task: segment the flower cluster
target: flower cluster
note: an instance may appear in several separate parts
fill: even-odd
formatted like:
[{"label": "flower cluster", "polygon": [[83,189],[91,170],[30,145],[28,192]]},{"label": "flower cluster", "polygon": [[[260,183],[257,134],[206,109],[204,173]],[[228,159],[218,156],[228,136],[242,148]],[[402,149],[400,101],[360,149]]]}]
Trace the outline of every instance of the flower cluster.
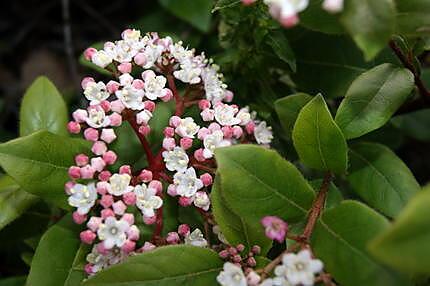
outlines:
[{"label": "flower cluster", "polygon": [[[90,275],[119,262],[133,253],[148,251],[160,245],[182,243],[205,247],[209,244],[199,229],[191,231],[187,225],[180,225],[177,231],[171,232],[164,238],[161,234],[163,223],[163,198],[166,194],[177,197],[179,205],[196,207],[203,214],[210,210],[210,191],[216,166],[214,158],[214,149],[235,144],[253,142],[268,146],[273,138],[271,130],[264,121],[257,121],[255,113],[231,103],[234,94],[227,89],[217,66],[203,54],[196,55],[195,51],[184,47],[181,42],[174,43],[170,37],[161,38],[155,33],[141,35],[140,31],[128,29],[123,32],[121,40],[105,43],[103,49],[88,48],[84,53],[85,59],[110,72],[114,78],[106,83],[87,76],[82,81],[83,95],[88,101],[88,107],[73,111],[73,120],[68,123],[68,131],[74,134],[82,133],[84,138],[92,143],[91,154],[76,154],[74,165],[69,168],[70,181],[65,186],[69,204],[76,209],[73,215],[74,221],[87,227],[80,235],[82,242],[93,245],[92,253],[88,255],[86,270]],[[142,145],[148,164],[145,169],[135,169],[127,165],[117,166],[118,156],[111,144],[118,138],[115,128],[125,123],[131,125]],[[147,137],[151,132],[150,122],[155,119],[153,113],[160,101],[175,101],[175,110],[163,132],[164,136],[157,153],[153,153]],[[141,227],[154,223],[154,232],[150,240],[142,242]],[[196,118],[184,115],[185,109],[194,105],[200,109],[200,115]],[[176,81],[186,88],[184,94],[180,95],[176,86]]]},{"label": "flower cluster", "polygon": [[[299,21],[298,13],[302,12],[307,8],[309,4],[309,0],[263,0],[269,9],[269,13],[285,27],[291,27],[296,25]],[[331,13],[337,13],[343,10],[344,0],[324,0],[322,7],[327,11]],[[258,0],[242,0],[242,3],[246,5],[251,5]]]}]

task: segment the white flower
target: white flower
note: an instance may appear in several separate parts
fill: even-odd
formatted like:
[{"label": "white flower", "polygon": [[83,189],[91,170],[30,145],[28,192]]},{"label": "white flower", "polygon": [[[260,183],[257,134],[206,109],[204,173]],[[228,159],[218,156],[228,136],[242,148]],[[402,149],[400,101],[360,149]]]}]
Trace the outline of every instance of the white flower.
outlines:
[{"label": "white flower", "polygon": [[120,196],[124,194],[133,190],[133,187],[128,184],[130,184],[131,176],[127,174],[115,174],[110,177],[109,181],[110,183],[108,188],[108,192],[113,195],[118,196]]},{"label": "white flower", "polygon": [[104,51],[114,60],[121,63],[131,62],[133,58],[142,47],[139,41],[132,41],[120,40],[115,43],[115,44],[111,42],[107,42],[104,46]]},{"label": "white flower", "polygon": [[200,247],[205,247],[207,246],[207,242],[204,237],[200,229],[195,229],[194,231],[187,235],[184,239],[184,243],[186,244],[195,246]]},{"label": "white flower", "polygon": [[331,13],[337,13],[342,11],[344,6],[344,0],[324,0],[323,5],[322,3],[322,8]]},{"label": "white flower", "polygon": [[185,151],[180,147],[176,146],[173,150],[169,151],[163,151],[162,155],[166,164],[166,168],[171,171],[185,171],[188,165],[189,159],[189,158]]},{"label": "white flower", "polygon": [[143,68],[146,69],[151,68],[161,55],[164,49],[164,47],[158,45],[152,44],[154,43],[149,43],[145,48],[145,49],[143,52],[144,56],[145,54],[146,62],[144,66],[143,64]]},{"label": "white flower", "polygon": [[190,60],[191,61],[187,61],[180,65],[181,69],[173,72],[173,75],[178,79],[185,83],[196,84],[200,82],[201,80],[200,76],[202,71],[202,69],[195,63]]},{"label": "white flower", "polygon": [[87,99],[90,100],[90,105],[94,105],[98,104],[109,97],[109,93],[106,89],[106,85],[101,81],[97,82],[89,82],[86,87],[84,91],[84,94]]},{"label": "white flower", "polygon": [[106,250],[106,253],[104,254],[99,253],[97,249],[97,245],[94,245],[91,253],[88,254],[86,258],[91,265],[91,270],[93,275],[94,274],[115,264],[117,264],[123,261],[127,258],[128,254],[121,250],[120,248],[114,247],[112,249]]},{"label": "white flower", "polygon": [[132,29],[126,29],[121,35],[123,40],[130,42],[137,42],[141,38],[141,34],[140,30]]},{"label": "white flower", "polygon": [[97,198],[97,192],[94,183],[88,185],[76,184],[72,187],[70,191],[71,195],[68,199],[68,203],[72,206],[77,208],[77,212],[81,215],[86,215],[94,204]]},{"label": "white flower", "polygon": [[195,206],[204,210],[205,211],[207,211],[209,209],[210,205],[210,201],[209,197],[207,193],[203,191],[199,191],[198,193],[197,191],[194,197],[194,201],[193,202]]},{"label": "white flower", "polygon": [[224,140],[223,136],[224,136],[222,131],[221,130],[217,130],[210,134],[206,135],[206,136],[203,141],[203,144],[205,148],[203,151],[203,156],[208,159],[213,157],[214,151],[216,148],[230,146],[231,142],[228,140]]},{"label": "white flower", "polygon": [[130,85],[128,85],[117,91],[116,90],[115,94],[120,101],[122,102],[125,107],[135,110],[142,110],[144,107],[143,99],[144,91],[139,89],[134,88]]},{"label": "white flower", "polygon": [[151,100],[155,100],[162,97],[166,95],[167,89],[166,91],[165,87],[167,80],[164,76],[161,75],[157,76],[152,70],[148,70],[142,73],[142,78],[144,79],[145,85],[144,83],[145,97],[146,97]]},{"label": "white flower", "polygon": [[181,120],[180,124],[176,127],[175,131],[179,136],[187,138],[194,138],[194,135],[199,131],[200,127],[195,123],[193,118],[189,117],[188,117],[181,119]]},{"label": "white flower", "polygon": [[98,106],[90,106],[88,109],[88,116],[86,119],[86,123],[91,127],[96,128],[105,127],[109,125],[110,121],[108,117],[106,116],[105,112],[102,107],[97,105]]},{"label": "white flower", "polygon": [[260,285],[261,286],[292,286],[285,278],[281,277],[277,277],[273,278],[269,278],[263,281]]},{"label": "white flower", "polygon": [[214,108],[215,112],[214,116],[216,120],[220,125],[225,126],[232,126],[241,123],[241,119],[235,117],[235,114],[239,111],[234,107],[227,104],[218,103]]},{"label": "white flower", "polygon": [[201,77],[204,83],[204,86],[206,98],[214,104],[223,100],[225,96],[225,90],[227,86],[223,84],[219,77],[220,77],[217,72],[217,66],[213,65],[203,69],[202,72]]},{"label": "white flower", "polygon": [[111,216],[106,218],[105,222],[99,226],[99,228],[97,232],[99,239],[103,241],[105,248],[110,249],[114,247],[114,246],[121,247],[123,246],[126,240],[126,232],[130,226],[126,221],[122,220],[117,220]]},{"label": "white flower", "polygon": [[272,129],[271,127],[267,127],[267,125],[265,121],[262,121],[255,127],[254,132],[254,136],[258,144],[270,144],[273,138]]},{"label": "white flower", "polygon": [[104,68],[112,62],[112,58],[106,51],[102,50],[98,51],[97,51],[92,55],[91,60],[94,64],[100,67]]},{"label": "white flower", "polygon": [[191,60],[193,58],[194,54],[194,50],[189,50],[187,49],[182,46],[182,42],[180,40],[180,42],[173,44],[175,45],[170,45],[169,48],[170,54],[181,64]]},{"label": "white flower", "polygon": [[246,278],[241,268],[241,267],[238,266],[230,262],[226,262],[223,267],[223,271],[221,271],[217,277],[217,280],[220,285],[225,286],[247,286],[247,283]]},{"label": "white flower", "polygon": [[129,73],[125,73],[120,76],[119,77],[119,81],[121,86],[128,86],[132,84],[134,79]]},{"label": "white flower", "polygon": [[176,185],[176,190],[177,194],[181,196],[190,197],[194,196],[197,191],[203,187],[203,184],[201,180],[196,177],[196,173],[194,168],[190,166],[186,171],[182,172],[178,172],[174,174],[173,180],[175,185]]},{"label": "white flower", "polygon": [[156,190],[152,188],[149,188],[144,184],[140,185],[136,185],[134,189],[134,193],[136,194],[136,205],[142,212],[143,216],[148,217],[153,217],[155,214],[154,210],[159,208],[163,205],[163,201],[160,197],[156,195]]},{"label": "white flower", "polygon": [[138,124],[142,124],[147,125],[149,121],[152,117],[152,113],[148,110],[144,110],[136,114],[136,121]]},{"label": "white flower", "polygon": [[238,113],[236,114],[236,118],[240,120],[240,122],[239,124],[243,126],[248,124],[251,120],[251,115],[248,107],[246,107],[241,109],[240,109]]},{"label": "white flower", "polygon": [[274,272],[277,277],[284,278],[293,285],[298,285],[309,286],[314,285],[314,281],[315,279],[314,274],[321,272],[323,268],[323,264],[320,260],[316,259],[312,259],[310,251],[306,249],[299,252],[298,254],[292,253],[285,254],[282,258],[282,265],[277,266]]},{"label": "white flower", "polygon": [[309,4],[309,0],[264,0],[264,3],[268,5],[269,7],[269,11],[274,18],[280,19],[287,18],[291,17],[304,10],[307,8]]}]

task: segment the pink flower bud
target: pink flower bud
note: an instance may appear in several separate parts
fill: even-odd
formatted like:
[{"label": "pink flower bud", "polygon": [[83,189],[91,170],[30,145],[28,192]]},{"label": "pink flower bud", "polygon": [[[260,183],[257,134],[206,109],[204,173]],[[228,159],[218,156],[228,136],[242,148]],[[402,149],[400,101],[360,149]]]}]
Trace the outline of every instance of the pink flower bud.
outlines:
[{"label": "pink flower bud", "polygon": [[223,126],[225,127],[221,127],[223,128],[221,129],[224,135],[224,138],[228,139],[232,138],[233,134],[233,128],[229,126]]},{"label": "pink flower bud", "polygon": [[155,109],[155,103],[152,101],[148,100],[143,102],[144,106],[145,109],[151,112],[153,112]]},{"label": "pink flower bud", "polygon": [[[98,175],[98,179],[101,181],[108,181],[112,174],[108,171],[107,170],[100,172],[100,174]],[[105,153],[105,156],[107,153],[109,152]],[[104,157],[103,160],[105,160]]]},{"label": "pink flower bud", "polygon": [[122,215],[124,214],[127,207],[121,200],[118,201],[112,204],[112,206],[114,213],[118,215]]},{"label": "pink flower bud", "polygon": [[261,251],[261,247],[257,245],[253,245],[255,246],[252,246],[251,250],[255,255],[259,255]]},{"label": "pink flower bud", "polygon": [[221,126],[217,123],[214,122],[212,123],[208,126],[208,129],[212,132],[219,130],[221,130]]},{"label": "pink flower bud", "polygon": [[80,237],[81,241],[85,244],[92,244],[95,238],[96,238],[96,234],[89,230],[85,230],[80,233]]},{"label": "pink flower bud", "polygon": [[242,260],[241,256],[237,254],[233,256],[232,261],[235,263],[240,263]]},{"label": "pink flower bud", "polygon": [[211,132],[208,128],[204,127],[202,128],[200,128],[197,135],[198,139],[203,140],[204,140],[204,139],[207,135],[211,134]]},{"label": "pink flower bud", "polygon": [[118,68],[118,72],[119,71],[122,73],[130,73],[132,69],[132,64],[130,63],[122,63],[120,64],[119,64],[117,68]]},{"label": "pink flower bud", "polygon": [[150,225],[155,223],[156,221],[156,216],[148,217],[143,216],[143,220],[145,224]]},{"label": "pink flower bud", "polygon": [[95,171],[100,172],[105,168],[106,164],[104,160],[101,157],[91,158],[91,166]]},{"label": "pink flower bud", "polygon": [[227,259],[230,255],[228,251],[227,250],[223,250],[219,252],[219,254],[220,258],[225,259]]},{"label": "pink flower bud", "polygon": [[166,88],[164,89],[163,90],[163,95],[160,99],[164,102],[168,102],[169,101],[173,98],[173,94],[171,90],[167,88]]},{"label": "pink flower bud", "polygon": [[148,187],[151,188],[155,189],[157,193],[157,194],[161,194],[162,190],[162,183],[160,181],[156,180],[152,180],[149,184]]},{"label": "pink flower bud", "polygon": [[203,121],[213,121],[214,119],[215,111],[211,109],[207,108],[208,109],[204,109],[200,114],[202,118]]},{"label": "pink flower bud", "polygon": [[180,141],[180,146],[185,150],[189,149],[193,144],[193,140],[190,138],[181,138]]},{"label": "pink flower bud", "polygon": [[109,112],[111,109],[111,105],[109,101],[105,100],[101,101],[100,105],[102,109],[106,112]]},{"label": "pink flower bud", "polygon": [[255,2],[257,1],[255,0],[242,0],[242,3],[245,5],[250,5],[254,3]]},{"label": "pink flower bud", "polygon": [[96,48],[90,47],[88,48],[84,51],[84,57],[87,61],[91,61],[92,56],[98,51],[95,49]]},{"label": "pink flower bud", "polygon": [[162,144],[163,148],[170,151],[171,150],[176,146],[175,139],[173,138],[164,138]]},{"label": "pink flower bud", "polygon": [[167,193],[171,196],[177,196],[176,186],[172,184],[170,184],[167,189]]},{"label": "pink flower bud", "polygon": [[87,218],[87,216],[86,215],[82,215],[80,214],[76,211],[75,210],[72,214],[73,221],[77,224],[81,224],[85,222]]},{"label": "pink flower bud", "polygon": [[111,165],[115,163],[117,159],[117,157],[116,153],[110,150],[103,154],[103,159],[106,163],[107,165]]},{"label": "pink flower bud", "polygon": [[106,209],[110,207],[111,205],[112,207],[113,201],[113,197],[111,195],[105,194],[107,195],[103,195],[100,200],[100,205],[101,205]]},{"label": "pink flower bud", "polygon": [[180,242],[180,238],[178,233],[176,232],[170,232],[167,234],[166,241],[169,244],[178,244]]},{"label": "pink flower bud", "polygon": [[64,188],[65,192],[67,195],[71,195],[71,189],[74,187],[75,183],[70,181],[66,183]]},{"label": "pink flower bud", "polygon": [[108,217],[114,217],[115,215],[112,209],[108,208],[105,208],[107,209],[103,209],[101,212],[101,215],[103,219],[106,219]]},{"label": "pink flower bud", "polygon": [[120,126],[122,123],[122,116],[120,114],[116,113],[112,113],[109,117],[111,125],[114,126]]},{"label": "pink flower bud", "polygon": [[236,248],[232,247],[229,247],[228,250],[229,254],[233,256],[236,255],[238,254],[236,253],[238,253]]},{"label": "pink flower bud", "polygon": [[131,226],[133,225],[135,221],[134,216],[132,213],[125,213],[122,217],[121,219],[125,221]]},{"label": "pink flower bud", "polygon": [[85,271],[87,275],[89,275],[93,274],[93,265],[89,263],[85,265],[84,268]]},{"label": "pink flower bud", "polygon": [[157,247],[153,244],[149,242],[145,242],[142,248],[140,248],[140,252],[145,252],[150,251],[156,248]]},{"label": "pink flower bud", "polygon": [[137,53],[135,57],[134,56],[134,61],[137,65],[142,66],[146,65],[147,59],[144,53]]},{"label": "pink flower bud", "polygon": [[180,125],[179,124],[181,123],[181,118],[177,116],[172,116],[169,121],[169,125],[172,127],[176,127]]},{"label": "pink flower bud", "polygon": [[74,121],[70,121],[67,125],[67,130],[68,128],[69,133],[74,134],[78,134],[80,132],[81,128],[80,124],[79,123]]},{"label": "pink flower bud", "polygon": [[238,244],[236,247],[236,249],[239,251],[237,252],[242,252],[245,248],[246,247],[242,244]]},{"label": "pink flower bud", "polygon": [[197,161],[201,162],[205,161],[206,158],[204,157],[203,153],[203,149],[201,148],[199,149],[197,149],[194,153],[194,157]]},{"label": "pink flower bud", "polygon": [[255,123],[252,121],[248,123],[245,127],[246,132],[249,134],[253,134],[254,132],[255,127]]},{"label": "pink flower bud", "polygon": [[104,181],[100,182],[98,182],[96,186],[97,186],[97,193],[101,195],[103,195],[107,194],[108,190],[110,186],[110,184],[108,182]]},{"label": "pink flower bud", "polygon": [[138,132],[139,130],[139,133],[145,136],[146,136],[150,133],[151,129],[149,125],[142,125],[141,127],[140,125]]},{"label": "pink flower bud", "polygon": [[241,137],[243,134],[243,129],[239,126],[234,126],[233,129],[233,137],[237,139]]},{"label": "pink flower bud", "polygon": [[108,253],[108,249],[106,249],[103,243],[100,243],[96,245],[97,252],[98,252],[103,255],[107,255]]},{"label": "pink flower bud", "polygon": [[136,202],[136,196],[134,192],[128,192],[123,195],[123,200],[125,204],[130,205],[134,205]]},{"label": "pink flower bud", "polygon": [[94,142],[98,140],[99,134],[98,130],[97,130],[93,128],[87,128],[86,130],[85,128],[84,135],[85,139],[89,141],[93,141]]},{"label": "pink flower bud", "polygon": [[75,121],[79,123],[81,123],[85,122],[88,116],[88,112],[86,110],[82,109],[77,109],[77,110],[73,112],[72,116]]},{"label": "pink flower bud", "polygon": [[212,185],[213,181],[213,180],[212,176],[208,173],[205,173],[200,176],[200,180],[202,181],[205,186],[209,186]]},{"label": "pink flower bud", "polygon": [[81,177],[80,168],[76,166],[71,166],[68,170],[68,174],[71,179],[79,179]]},{"label": "pink flower bud", "polygon": [[261,222],[262,224],[265,228],[265,233],[267,237],[273,240],[276,240],[281,243],[284,241],[286,234],[288,230],[288,224],[281,219],[275,216],[266,216],[262,218]]},{"label": "pink flower bud", "polygon": [[233,100],[234,94],[232,91],[228,90],[226,90],[224,96],[225,96],[224,101],[227,102],[231,102]]},{"label": "pink flower bud", "polygon": [[203,110],[207,109],[211,107],[211,104],[209,100],[203,99],[199,101],[198,105],[201,110]]},{"label": "pink flower bud", "polygon": [[247,260],[247,262],[248,266],[253,267],[257,266],[256,265],[256,261],[254,257],[249,257]]},{"label": "pink flower bud", "polygon": [[80,155],[75,156],[75,162],[77,166],[81,167],[87,165],[89,163],[89,159],[87,155],[83,154],[78,154]]},{"label": "pink flower bud", "polygon": [[126,174],[130,175],[132,174],[131,167],[130,165],[124,165],[120,167],[119,170],[119,174]]},{"label": "pink flower bud", "polygon": [[[106,88],[109,93],[112,94],[114,93],[119,89],[120,85],[118,82],[111,80],[106,84]],[[117,100],[110,103],[113,104],[115,102],[120,102],[120,100]],[[121,113],[122,111],[123,110],[118,111],[114,110],[116,112]],[[111,107],[112,109],[114,108],[112,107]]]},{"label": "pink flower bud", "polygon": [[95,232],[97,231],[99,227],[102,222],[102,218],[100,217],[91,217],[87,224],[87,226],[91,231]]},{"label": "pink flower bud", "polygon": [[143,80],[139,79],[135,79],[134,81],[133,79],[132,86],[133,88],[138,89],[142,89],[144,88],[144,84]]},{"label": "pink flower bud", "polygon": [[104,141],[109,144],[113,142],[117,137],[113,129],[109,128],[104,128],[106,129],[102,129],[101,135],[100,139]]},{"label": "pink flower bud", "polygon": [[163,132],[164,136],[167,137],[173,137],[174,135],[174,128],[170,127],[166,127]]},{"label": "pink flower bud", "polygon": [[153,176],[152,172],[148,170],[144,169],[145,170],[142,170],[139,176],[139,178],[141,181],[146,183],[152,180]]},{"label": "pink flower bud", "polygon": [[190,228],[188,224],[182,224],[178,226],[178,233],[182,236],[184,237],[190,234]]},{"label": "pink flower bud", "polygon": [[294,26],[299,22],[299,18],[297,14],[294,15],[286,17],[281,17],[280,21],[281,25],[285,27],[286,28],[290,28]]},{"label": "pink flower bud", "polygon": [[193,198],[184,197],[180,197],[179,200],[178,199],[180,205],[184,207],[190,206],[193,202]]},{"label": "pink flower bud", "polygon": [[125,241],[125,242],[121,248],[125,253],[129,253],[135,250],[136,244],[136,242],[129,240]]},{"label": "pink flower bud", "polygon": [[105,142],[101,141],[96,141],[93,145],[91,149],[92,152],[96,155],[101,155],[105,154],[107,150],[107,146],[106,146]]},{"label": "pink flower bud", "polygon": [[126,233],[129,240],[137,241],[139,239],[140,233],[139,229],[136,226],[132,225],[127,231]]}]

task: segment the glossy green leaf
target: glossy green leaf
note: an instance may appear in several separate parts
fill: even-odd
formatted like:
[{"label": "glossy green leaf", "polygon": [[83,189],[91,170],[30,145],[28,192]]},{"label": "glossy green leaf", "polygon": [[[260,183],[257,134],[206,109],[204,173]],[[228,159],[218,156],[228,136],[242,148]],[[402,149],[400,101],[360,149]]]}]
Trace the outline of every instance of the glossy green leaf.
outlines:
[{"label": "glossy green leaf", "polygon": [[278,31],[276,30],[269,33],[266,38],[266,42],[273,50],[276,55],[283,61],[288,64],[292,71],[295,72],[296,70],[296,62],[294,53],[290,46],[287,38],[282,31]]},{"label": "glossy green leaf", "polygon": [[371,206],[389,217],[395,217],[407,203],[411,197],[419,191],[420,187],[413,175],[406,165],[388,148],[383,145],[374,143],[360,143],[353,145],[350,149],[350,168],[348,176],[348,180],[353,190],[364,200]]},{"label": "glossy green leaf", "polygon": [[409,96],[414,86],[414,79],[412,73],[408,70],[404,68],[400,68],[390,64],[382,64],[360,75],[351,85],[337,112],[335,120],[347,139],[355,138],[374,130],[384,125]]},{"label": "glossy green leaf", "polygon": [[339,206],[325,211],[316,226],[311,241],[311,245],[315,255],[324,262],[324,269],[329,272],[340,285],[357,286],[403,286],[412,285],[407,280],[398,274],[375,261],[370,255],[366,248],[367,243],[383,231],[389,226],[389,222],[382,216],[363,204],[355,201],[344,201]]},{"label": "glossy green leaf", "polygon": [[30,207],[33,203],[37,201],[37,197],[31,194],[26,192],[20,188],[12,178],[8,176],[4,176],[0,178],[0,230],[8,224],[13,221],[17,218]]},{"label": "glossy green leaf", "polygon": [[[53,226],[43,235],[35,253],[27,280],[26,286],[56,286],[60,285],[71,286],[79,285],[83,277],[83,263],[79,264],[78,261],[84,259],[80,250],[79,227],[73,223],[71,216],[67,215],[58,223]],[[81,280],[77,279],[78,275]]]},{"label": "glossy green leaf", "polygon": [[97,274],[84,282],[82,286],[103,286],[107,285],[112,286],[156,286],[187,285],[191,286],[210,285],[216,285],[216,277],[221,270],[224,262],[219,257],[217,253],[209,249],[183,245],[167,246],[158,248],[155,250],[131,257],[123,263],[114,266]]},{"label": "glossy green leaf", "polygon": [[337,173],[345,173],[347,166],[347,145],[342,133],[332,118],[329,110],[322,96],[318,95],[305,105],[300,112],[295,123],[292,135],[294,146],[302,162],[309,167],[320,170],[331,171]]},{"label": "glossy green leaf", "polygon": [[391,123],[397,128],[399,129],[405,134],[413,138],[424,141],[430,141],[430,109],[424,109],[404,114],[396,116],[391,119]]},{"label": "glossy green leaf", "polygon": [[335,34],[340,34],[345,32],[344,28],[340,23],[337,15],[328,12],[324,10],[322,6],[324,0],[310,0],[309,5],[304,11],[300,13],[300,24],[307,28],[315,31],[319,31],[324,33]]},{"label": "glossy green leaf", "polygon": [[179,1],[175,0],[158,0],[166,9],[179,18],[189,23],[196,28],[203,32],[208,32],[210,27],[211,17],[211,12],[213,5],[213,0],[183,0]]},{"label": "glossy green leaf", "polygon": [[221,177],[221,185],[223,197],[231,210],[247,222],[255,224],[260,221],[263,216],[270,215],[277,215],[288,221],[296,221],[306,216],[307,212],[311,205],[314,198],[314,194],[313,190],[294,165],[282,158],[279,154],[272,150],[253,145],[238,145],[232,147],[220,148],[215,151],[215,155],[218,166],[218,172]]},{"label": "glossy green leaf", "polygon": [[393,0],[380,0],[376,1],[372,0],[346,0],[344,6],[344,10],[340,16],[340,20],[346,29],[363,52],[367,60],[373,59],[386,45],[394,32],[395,26],[395,6]]},{"label": "glossy green leaf", "polygon": [[263,227],[258,220],[253,223],[248,223],[230,209],[224,199],[221,186],[221,175],[218,174],[215,178],[215,181],[211,191],[211,199],[213,215],[217,224],[219,225],[221,232],[226,238],[230,245],[244,244],[249,251],[254,245],[259,245],[262,249],[263,256],[269,250],[272,243],[272,241],[265,236]]},{"label": "glossy green leaf", "polygon": [[66,197],[64,194],[64,185],[68,179],[68,168],[74,164],[74,156],[80,153],[88,151],[88,144],[84,140],[72,139],[56,135],[46,131],[40,131],[31,135],[0,144],[0,166],[23,188],[27,191],[61,207],[68,208]]},{"label": "glossy green leaf", "polygon": [[395,0],[397,11],[397,25],[396,29],[399,34],[412,36],[429,35],[430,33],[430,19],[429,15],[430,11],[430,1],[426,0]]},{"label": "glossy green leaf", "polygon": [[25,285],[26,277],[24,276],[18,276],[16,277],[12,277],[4,278],[0,279],[0,286],[23,286]]},{"label": "glossy green leaf", "polygon": [[300,111],[313,97],[305,93],[297,93],[278,99],[275,103],[275,109],[280,120],[280,122],[284,130],[287,134],[287,137],[290,138],[292,134],[293,128]]},{"label": "glossy green leaf", "polygon": [[393,225],[370,243],[369,248],[372,254],[381,261],[399,270],[413,274],[430,274],[430,247],[429,243],[430,239],[430,207],[430,190],[424,190],[413,198],[397,218]]},{"label": "glossy green leaf", "polygon": [[25,136],[42,129],[45,129],[53,133],[61,135],[67,135],[68,133],[66,127],[68,119],[68,113],[66,105],[60,93],[51,81],[42,75],[35,80],[27,90],[22,101],[20,113],[20,135]]}]

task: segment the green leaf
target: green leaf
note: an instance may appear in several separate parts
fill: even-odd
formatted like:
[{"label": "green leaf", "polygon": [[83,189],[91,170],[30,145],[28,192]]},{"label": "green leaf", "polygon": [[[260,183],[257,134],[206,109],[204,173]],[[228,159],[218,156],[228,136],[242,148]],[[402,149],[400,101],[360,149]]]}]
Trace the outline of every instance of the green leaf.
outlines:
[{"label": "green leaf", "polygon": [[79,285],[79,282],[84,278],[83,269],[83,263],[77,263],[84,257],[80,249],[79,230],[79,226],[73,223],[71,216],[67,215],[58,223],[53,226],[43,235],[35,253],[27,280],[27,286],[56,286],[60,285],[71,286]]},{"label": "green leaf", "polygon": [[258,222],[255,224],[250,224],[246,222],[229,208],[223,197],[221,185],[222,176],[218,174],[215,178],[215,181],[212,188],[211,195],[212,210],[216,222],[219,226],[222,233],[231,245],[243,244],[247,247],[248,251],[255,245],[259,245],[262,249],[262,254],[265,255],[270,248],[272,243],[265,235],[262,225]]},{"label": "green leaf", "polygon": [[366,248],[367,243],[387,228],[389,223],[384,217],[363,204],[355,201],[344,201],[338,206],[324,212],[322,217],[317,224],[311,240],[311,246],[316,256],[323,261],[325,270],[331,274],[339,285],[358,286],[402,286],[411,285],[401,276],[389,269],[381,265],[372,259]]},{"label": "green leaf", "polygon": [[20,188],[12,178],[8,176],[4,176],[0,178],[0,230],[14,220],[23,214],[33,203],[37,201],[37,197],[31,194],[26,192]]},{"label": "green leaf", "polygon": [[68,168],[74,164],[74,156],[80,153],[87,152],[89,148],[87,142],[79,139],[72,139],[56,135],[46,131],[40,131],[31,135],[0,144],[0,166],[23,188],[27,191],[61,207],[65,208],[69,208],[64,193],[64,185],[68,179]]},{"label": "green leaf", "polygon": [[314,198],[314,193],[312,189],[294,165],[282,158],[279,154],[272,150],[253,145],[239,145],[231,147],[220,148],[215,151],[215,155],[218,166],[218,172],[221,177],[221,185],[223,197],[231,210],[250,224],[259,224],[262,217],[268,215],[277,215],[288,221],[297,221],[306,216],[307,212],[311,205]]},{"label": "green leaf", "polygon": [[47,77],[41,76],[35,80],[27,90],[22,101],[20,113],[20,135],[25,136],[42,129],[45,129],[53,133],[61,135],[66,135],[68,134],[66,126],[68,119],[68,113],[66,105],[60,93],[51,81]]},{"label": "green leaf", "polygon": [[427,0],[395,0],[396,4],[397,12],[397,25],[396,30],[399,34],[412,36],[429,35],[430,33],[430,19],[429,15],[430,11],[430,2]]},{"label": "green leaf", "polygon": [[412,196],[420,190],[420,187],[413,175],[406,165],[388,148],[382,145],[374,143],[360,143],[352,146],[350,150],[350,171],[348,176],[348,180],[353,190],[364,200],[370,205],[390,217],[395,217],[407,203]]},{"label": "green leaf", "polygon": [[307,28],[315,31],[319,31],[324,33],[335,34],[340,34],[345,32],[343,27],[338,20],[338,16],[327,12],[322,7],[323,0],[310,0],[309,6],[300,14],[300,24]]},{"label": "green leaf", "polygon": [[287,38],[282,31],[276,30],[271,32],[267,35],[266,42],[273,50],[276,55],[283,61],[288,64],[292,71],[295,72],[296,70],[296,62],[294,53],[290,46]]},{"label": "green leaf", "polygon": [[369,245],[369,249],[372,254],[381,261],[399,270],[413,274],[430,274],[430,247],[429,243],[430,239],[430,207],[430,190],[424,190],[415,196],[400,214],[392,226],[372,241]]},{"label": "green leaf", "polygon": [[196,28],[203,32],[208,32],[210,28],[211,16],[211,12],[213,5],[213,0],[183,0],[179,1],[175,0],[159,0],[162,6],[179,18],[189,23]]},{"label": "green leaf", "polygon": [[280,120],[281,125],[286,133],[288,138],[291,138],[294,125],[296,121],[298,115],[300,111],[313,97],[305,93],[297,93],[282,98],[275,101],[275,109]]},{"label": "green leaf", "polygon": [[228,8],[231,8],[235,6],[243,4],[241,0],[218,0],[215,5],[211,12],[214,13],[214,12]]},{"label": "green leaf", "polygon": [[363,52],[366,60],[371,60],[385,47],[394,31],[395,27],[395,6],[392,0],[380,0],[376,1],[372,0],[345,0],[345,6],[340,18],[341,22],[352,37],[358,46]]},{"label": "green leaf", "polygon": [[24,276],[19,276],[15,277],[11,277],[0,279],[0,286],[21,286],[25,285],[26,277]]},{"label": "green leaf", "polygon": [[396,116],[391,119],[391,123],[397,128],[399,129],[405,134],[413,138],[424,141],[430,141],[430,109],[424,109],[404,114]]},{"label": "green leaf", "polygon": [[329,110],[322,95],[318,95],[303,107],[298,116],[293,129],[293,142],[301,161],[306,165],[312,168],[339,173],[345,173],[347,166],[347,145],[342,133],[332,118]]},{"label": "green leaf", "polygon": [[347,139],[359,137],[384,125],[409,96],[414,86],[414,79],[412,73],[408,70],[404,68],[400,68],[390,64],[382,64],[364,73],[354,80],[347,92],[346,96],[340,105],[336,115],[335,120]]},{"label": "green leaf", "polygon": [[107,285],[112,286],[142,286],[185,285],[189,286],[212,285],[216,285],[216,277],[221,270],[224,262],[219,257],[217,253],[209,249],[183,245],[161,247],[149,252],[130,257],[123,263],[116,265],[97,274],[85,281],[82,286],[103,286]]}]

